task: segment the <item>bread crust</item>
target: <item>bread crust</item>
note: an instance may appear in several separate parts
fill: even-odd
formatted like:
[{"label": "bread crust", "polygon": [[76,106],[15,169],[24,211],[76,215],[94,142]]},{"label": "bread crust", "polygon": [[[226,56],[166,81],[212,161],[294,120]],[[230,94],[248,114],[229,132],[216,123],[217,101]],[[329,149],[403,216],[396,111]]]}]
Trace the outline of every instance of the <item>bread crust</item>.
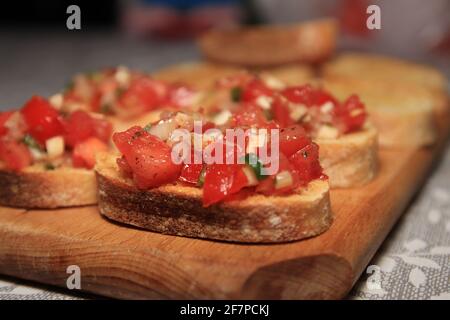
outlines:
[{"label": "bread crust", "polygon": [[312,182],[297,194],[283,197],[268,197],[261,195],[256,195],[245,199],[222,203],[204,208],[201,200],[202,192],[199,188],[177,185],[168,185],[148,190],[138,190],[129,179],[123,178],[118,171],[115,162],[116,155],[106,154],[100,154],[97,159],[96,171],[99,188],[99,208],[101,214],[113,220],[166,234],[238,242],[266,243],[292,241],[318,235],[329,228],[333,220],[329,198],[329,189],[327,181],[317,180]]},{"label": "bread crust", "polygon": [[315,63],[323,60],[333,53],[336,45],[337,25],[331,18],[285,26],[267,26],[237,29],[233,30],[214,30],[207,33],[199,39],[198,44],[204,56],[211,61],[236,65],[252,67],[265,67],[297,62]]},{"label": "bread crust", "polygon": [[0,169],[0,205],[25,208],[38,208],[43,209],[89,205],[97,203],[97,186],[94,172],[91,170],[71,168],[65,168],[48,171],[32,166],[18,172],[8,170]]},{"label": "bread crust", "polygon": [[339,188],[356,187],[361,186],[369,182],[376,176],[378,169],[378,137],[377,130],[372,126],[368,125],[363,130],[353,133],[346,134],[336,139],[319,139],[315,141],[319,146],[319,152],[320,162],[326,175],[328,175],[331,188]]}]

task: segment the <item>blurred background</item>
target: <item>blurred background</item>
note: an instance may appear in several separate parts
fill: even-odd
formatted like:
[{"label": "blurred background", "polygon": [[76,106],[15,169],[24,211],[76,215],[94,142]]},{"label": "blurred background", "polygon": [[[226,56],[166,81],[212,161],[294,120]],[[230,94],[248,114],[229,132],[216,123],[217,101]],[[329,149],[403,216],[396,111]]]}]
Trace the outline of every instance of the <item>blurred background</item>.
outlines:
[{"label": "blurred background", "polygon": [[[222,0],[161,0],[55,1],[30,0],[3,2],[0,12],[0,110],[19,106],[32,94],[50,95],[61,89],[74,73],[118,64],[149,71],[177,62],[200,59],[194,40],[196,36],[211,28],[229,28],[240,25],[293,23],[317,18],[333,16],[339,20],[341,28],[340,49],[352,49],[386,53],[435,65],[450,76],[450,1],[446,0]],[[368,30],[366,26],[366,7],[372,3],[381,7],[381,30]],[[67,15],[66,10],[70,4],[77,4],[81,10],[81,30],[68,30],[66,26]]]}]

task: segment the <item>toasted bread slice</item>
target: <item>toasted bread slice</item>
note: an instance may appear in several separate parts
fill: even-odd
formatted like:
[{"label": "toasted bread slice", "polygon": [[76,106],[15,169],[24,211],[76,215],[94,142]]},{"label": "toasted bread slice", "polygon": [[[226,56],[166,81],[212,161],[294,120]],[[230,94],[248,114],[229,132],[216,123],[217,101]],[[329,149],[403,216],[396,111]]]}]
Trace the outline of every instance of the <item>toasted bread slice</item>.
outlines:
[{"label": "toasted bread slice", "polygon": [[323,60],[332,54],[335,48],[337,31],[337,24],[332,18],[291,25],[279,26],[271,26],[249,27],[231,30],[214,30],[207,33],[199,39],[198,44],[204,56],[211,61],[236,65],[252,67],[265,67],[298,62],[315,63]]},{"label": "toasted bread slice", "polygon": [[45,170],[42,165],[36,164],[18,172],[0,169],[0,205],[26,208],[53,208],[78,206],[95,204],[97,201],[97,186],[94,171],[92,170],[64,167],[53,170]]},{"label": "toasted bread slice", "polygon": [[357,94],[365,104],[369,113],[371,121],[379,131],[379,142],[381,147],[424,146],[433,144],[436,138],[435,114],[434,105],[435,98],[432,91],[424,87],[419,86],[415,86],[413,91],[411,85],[398,82],[389,82],[375,81],[368,79],[360,79],[352,77],[332,76],[324,78],[322,83],[325,89],[329,91],[339,99],[343,100],[352,94]]},{"label": "toasted bread slice", "polygon": [[353,53],[343,53],[323,67],[322,71],[325,76],[348,76],[374,80],[387,81],[417,84],[427,87],[442,91],[446,91],[447,87],[447,80],[444,74],[433,68],[428,66],[415,63],[396,58],[373,54]]},{"label": "toasted bread slice", "polygon": [[378,168],[378,147],[377,130],[371,126],[368,126],[361,131],[346,134],[336,139],[318,139],[314,142],[318,143],[320,150],[319,155],[321,164],[325,172],[329,177],[330,186],[333,188],[338,188],[355,187],[363,185],[371,181],[376,175]]},{"label": "toasted bread slice", "polygon": [[144,191],[137,189],[129,179],[123,177],[118,170],[115,159],[117,155],[104,153],[97,156],[96,170],[99,189],[99,207],[101,214],[113,220],[166,234],[239,242],[280,242],[297,240],[317,235],[323,232],[329,228],[333,220],[330,206],[328,181],[324,180],[314,180],[305,189],[299,190],[297,194],[287,196],[269,197],[261,195],[255,195],[245,199],[227,202],[205,208],[202,204],[202,191],[197,188],[178,185],[168,185]]},{"label": "toasted bread slice", "polygon": [[432,67],[395,58],[374,54],[352,53],[344,53],[322,67],[322,73],[325,78],[330,77],[349,77],[359,79],[370,80],[376,85],[387,86],[392,83],[395,87],[400,82],[406,93],[408,90],[414,95],[416,91],[424,91],[425,88],[431,91],[429,95],[435,112],[438,117],[446,113],[449,105],[447,89],[448,87],[448,80],[443,73]]}]

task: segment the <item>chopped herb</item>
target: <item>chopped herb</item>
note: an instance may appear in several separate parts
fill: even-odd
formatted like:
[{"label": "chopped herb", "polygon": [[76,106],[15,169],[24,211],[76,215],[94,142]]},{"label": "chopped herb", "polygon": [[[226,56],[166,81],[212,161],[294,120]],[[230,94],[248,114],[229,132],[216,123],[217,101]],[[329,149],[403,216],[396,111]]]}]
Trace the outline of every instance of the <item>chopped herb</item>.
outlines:
[{"label": "chopped herb", "polygon": [[230,96],[232,101],[235,102],[239,102],[241,101],[242,93],[242,88],[238,87],[233,87],[230,92]]},{"label": "chopped herb", "polygon": [[101,105],[100,110],[101,113],[108,113],[110,112],[112,108],[111,104],[107,103],[105,103]]},{"label": "chopped herb", "polygon": [[203,166],[202,170],[201,170],[197,184],[197,186],[202,187],[204,185],[205,179],[206,170],[206,166]]},{"label": "chopped herb", "polygon": [[245,162],[248,166],[252,168],[254,172],[257,179],[259,180],[263,180],[267,178],[268,176],[263,174],[263,165],[256,154],[252,153],[250,153],[245,155]]},{"label": "chopped herb", "polygon": [[152,126],[151,124],[147,124],[143,129],[148,132],[150,132],[150,130]]},{"label": "chopped herb", "polygon": [[48,170],[55,170],[55,166],[51,163],[46,163],[45,165],[45,169]]},{"label": "chopped herb", "polygon": [[31,135],[27,134],[23,137],[22,142],[30,148],[38,150],[42,150],[42,148],[40,144],[31,136]]}]

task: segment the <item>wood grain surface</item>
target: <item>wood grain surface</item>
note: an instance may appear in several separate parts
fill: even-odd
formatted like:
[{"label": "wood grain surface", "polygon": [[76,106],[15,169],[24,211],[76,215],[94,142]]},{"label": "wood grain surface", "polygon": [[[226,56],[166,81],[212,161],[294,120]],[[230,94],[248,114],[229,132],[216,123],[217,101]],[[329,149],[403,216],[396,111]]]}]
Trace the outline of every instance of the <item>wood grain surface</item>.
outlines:
[{"label": "wood grain surface", "polygon": [[423,183],[435,159],[446,143],[449,130],[449,117],[441,118],[441,140],[434,148],[391,150],[381,150],[380,155],[380,172],[375,180],[362,188],[332,190],[331,198],[336,220],[329,230],[320,236],[296,242],[268,245],[235,244],[163,235],[133,228],[111,222],[100,216],[95,206],[74,208],[62,210],[25,210],[0,207],[0,273],[49,284],[66,287],[67,274],[66,270],[69,265],[78,265],[81,269],[81,280],[82,290],[115,298],[186,299],[208,298],[331,299],[336,299],[345,297],[415,193]]}]

